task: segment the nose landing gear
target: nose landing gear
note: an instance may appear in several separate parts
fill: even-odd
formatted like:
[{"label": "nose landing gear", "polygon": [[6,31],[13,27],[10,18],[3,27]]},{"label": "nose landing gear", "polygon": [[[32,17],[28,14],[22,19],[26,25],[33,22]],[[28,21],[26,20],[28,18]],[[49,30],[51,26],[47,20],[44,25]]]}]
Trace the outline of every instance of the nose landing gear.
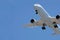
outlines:
[{"label": "nose landing gear", "polygon": [[38,12],[39,11],[35,10],[36,14],[38,14]]}]

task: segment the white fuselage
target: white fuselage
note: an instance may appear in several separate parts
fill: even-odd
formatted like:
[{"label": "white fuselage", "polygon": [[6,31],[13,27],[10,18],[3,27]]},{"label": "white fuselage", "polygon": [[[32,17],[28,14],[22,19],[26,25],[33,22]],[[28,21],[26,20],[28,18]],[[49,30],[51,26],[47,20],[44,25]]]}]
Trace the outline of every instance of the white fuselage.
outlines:
[{"label": "white fuselage", "polygon": [[60,24],[60,20],[59,22],[55,17],[50,17],[52,16],[48,15],[47,11],[39,4],[34,4],[34,10],[37,12],[35,13],[39,15],[41,19],[37,21],[34,20],[34,19],[30,21],[31,23],[26,26],[42,26],[43,29],[43,26],[45,30],[45,26],[47,26],[51,28],[55,31],[55,34],[60,34],[60,32],[59,28],[57,24]]},{"label": "white fuselage", "polygon": [[55,21],[51,21],[51,16],[49,15],[48,14],[44,8],[39,4],[35,4],[34,7],[35,10],[37,10],[38,14],[41,18],[42,22],[44,23],[51,28],[57,33],[60,33],[59,29],[58,28],[54,28],[54,24],[52,23]]},{"label": "white fuselage", "polygon": [[39,4],[35,4],[34,7],[34,9],[38,11],[38,15],[40,16],[42,21],[44,22],[42,23],[46,23],[49,27],[52,23],[50,17],[52,16],[49,16],[45,9],[40,5]]}]

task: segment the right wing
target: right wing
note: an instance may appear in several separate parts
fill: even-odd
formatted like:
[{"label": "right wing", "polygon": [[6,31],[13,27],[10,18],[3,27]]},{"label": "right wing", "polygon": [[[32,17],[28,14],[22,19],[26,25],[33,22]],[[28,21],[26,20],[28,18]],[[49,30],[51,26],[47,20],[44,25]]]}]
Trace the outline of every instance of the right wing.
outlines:
[{"label": "right wing", "polygon": [[58,28],[52,28],[54,31],[53,35],[60,34],[60,29]]},{"label": "right wing", "polygon": [[55,17],[52,17],[51,20],[53,22],[57,22],[55,23],[60,24],[60,19],[57,20]]},{"label": "right wing", "polygon": [[54,30],[55,34],[54,32],[53,35],[60,34],[60,29],[58,24],[60,24],[60,18],[58,21],[55,17],[51,17],[51,21],[53,22],[57,22],[56,23],[58,27],[59,28],[54,28],[52,24],[51,28]]}]

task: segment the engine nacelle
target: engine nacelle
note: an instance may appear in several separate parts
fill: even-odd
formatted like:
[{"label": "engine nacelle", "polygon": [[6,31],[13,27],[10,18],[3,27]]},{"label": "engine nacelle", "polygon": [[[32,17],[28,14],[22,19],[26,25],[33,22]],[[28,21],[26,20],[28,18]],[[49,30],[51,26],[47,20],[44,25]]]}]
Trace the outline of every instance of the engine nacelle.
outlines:
[{"label": "engine nacelle", "polygon": [[56,19],[60,19],[60,16],[58,15],[57,14]]},{"label": "engine nacelle", "polygon": [[33,19],[32,18],[30,22],[33,23],[36,21]]}]

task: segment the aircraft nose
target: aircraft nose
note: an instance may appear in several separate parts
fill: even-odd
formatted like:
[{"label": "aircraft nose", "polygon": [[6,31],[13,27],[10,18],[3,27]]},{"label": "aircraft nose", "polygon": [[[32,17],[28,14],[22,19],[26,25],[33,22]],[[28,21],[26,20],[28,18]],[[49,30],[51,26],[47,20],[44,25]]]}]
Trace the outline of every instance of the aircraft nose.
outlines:
[{"label": "aircraft nose", "polygon": [[43,7],[39,4],[34,4],[34,9],[36,10],[43,9]]},{"label": "aircraft nose", "polygon": [[39,4],[34,4],[35,7],[43,7]]}]

